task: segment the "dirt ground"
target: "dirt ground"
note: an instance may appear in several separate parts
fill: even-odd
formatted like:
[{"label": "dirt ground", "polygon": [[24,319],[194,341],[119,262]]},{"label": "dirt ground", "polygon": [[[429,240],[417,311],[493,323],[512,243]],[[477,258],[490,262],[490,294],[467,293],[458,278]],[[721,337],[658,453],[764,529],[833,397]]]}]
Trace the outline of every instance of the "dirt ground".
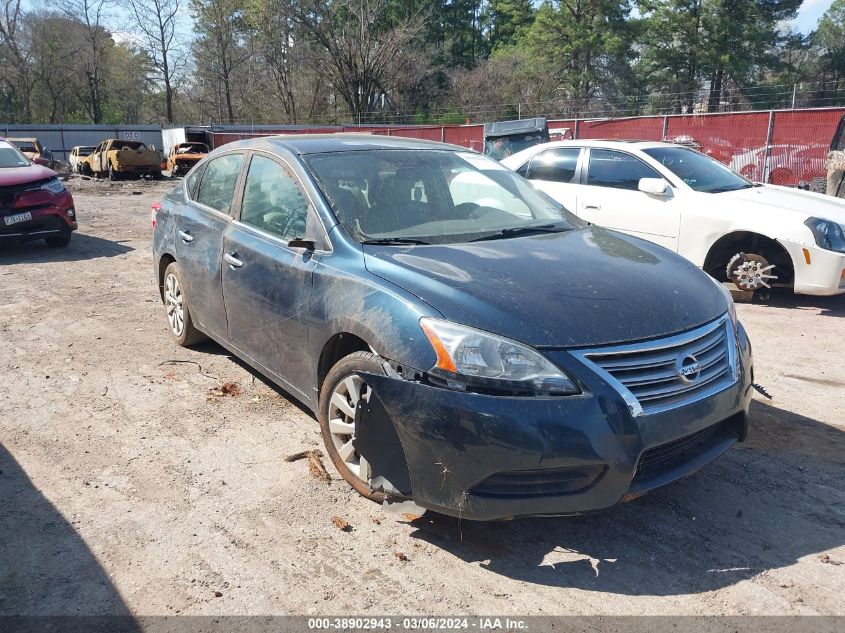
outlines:
[{"label": "dirt ground", "polygon": [[[360,497],[334,475],[330,485],[310,477],[306,461],[285,463],[284,456],[321,445],[316,420],[215,344],[184,351],[170,341],[152,273],[149,208],[172,183],[75,181],[71,180],[81,225],[68,249],[49,249],[41,242],[0,251],[0,599],[0,614],[534,614],[845,614],[845,299],[777,296],[769,303],[737,307],[754,345],[757,377],[774,398],[754,400],[750,439],[696,475],[637,500],[591,516],[482,524],[431,516],[411,523]],[[332,523],[336,515],[353,527],[343,532]],[[237,388],[220,396],[225,382]]]}]

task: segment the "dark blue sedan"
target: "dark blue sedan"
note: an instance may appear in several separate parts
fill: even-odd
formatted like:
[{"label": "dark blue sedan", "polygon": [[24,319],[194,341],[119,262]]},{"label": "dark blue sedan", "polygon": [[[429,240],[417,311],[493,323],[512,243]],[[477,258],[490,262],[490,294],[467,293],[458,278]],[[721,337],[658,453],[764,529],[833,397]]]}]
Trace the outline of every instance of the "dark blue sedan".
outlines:
[{"label": "dark blue sedan", "polygon": [[693,472],[745,438],[752,377],[751,347],[727,292],[686,259],[648,242],[585,224],[492,159],[455,146],[378,136],[329,135],[261,138],[224,145],[199,163],[153,213],[155,271],[172,335],[181,346],[211,338],[257,369],[316,413],[329,455],[342,476],[361,494],[373,500],[408,498],[423,507],[472,520],[524,515],[567,515],[605,508]]}]

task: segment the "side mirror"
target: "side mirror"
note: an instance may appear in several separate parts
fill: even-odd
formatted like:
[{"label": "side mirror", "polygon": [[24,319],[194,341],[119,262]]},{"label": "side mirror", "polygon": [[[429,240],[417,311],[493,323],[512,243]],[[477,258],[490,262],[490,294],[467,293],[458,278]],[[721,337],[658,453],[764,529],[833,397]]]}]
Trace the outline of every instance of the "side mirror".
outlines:
[{"label": "side mirror", "polygon": [[32,160],[33,163],[38,165],[47,167],[50,165],[50,161],[43,157],[40,156],[36,157]]},{"label": "side mirror", "polygon": [[645,193],[653,195],[664,196],[668,195],[668,183],[662,178],[640,178],[638,185],[638,190]]},{"label": "side mirror", "polygon": [[303,248],[309,251],[315,250],[316,245],[314,241],[309,239],[303,238],[294,238],[288,242],[288,246],[292,248]]}]

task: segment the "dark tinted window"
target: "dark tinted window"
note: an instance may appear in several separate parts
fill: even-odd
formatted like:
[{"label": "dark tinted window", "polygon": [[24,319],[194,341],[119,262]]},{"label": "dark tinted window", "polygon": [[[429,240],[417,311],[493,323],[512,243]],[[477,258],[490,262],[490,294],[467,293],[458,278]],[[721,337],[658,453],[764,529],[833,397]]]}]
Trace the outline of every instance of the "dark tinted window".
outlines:
[{"label": "dark tinted window", "polygon": [[286,171],[279,163],[262,156],[254,156],[251,161],[247,176],[241,208],[241,222],[245,223],[277,236],[287,241],[305,235],[305,231],[309,204],[293,176]]},{"label": "dark tinted window", "polygon": [[633,190],[637,190],[640,178],[661,178],[661,175],[640,160],[628,154],[612,150],[592,149],[590,153],[587,184],[592,185]]},{"label": "dark tinted window", "polygon": [[204,205],[228,214],[230,212],[234,192],[240,170],[243,157],[241,154],[229,154],[209,161],[205,169],[203,177],[196,195],[196,201]]},{"label": "dark tinted window", "polygon": [[527,175],[528,179],[569,183],[573,181],[575,174],[577,162],[580,152],[580,148],[560,148],[545,151],[533,158],[530,162]]}]

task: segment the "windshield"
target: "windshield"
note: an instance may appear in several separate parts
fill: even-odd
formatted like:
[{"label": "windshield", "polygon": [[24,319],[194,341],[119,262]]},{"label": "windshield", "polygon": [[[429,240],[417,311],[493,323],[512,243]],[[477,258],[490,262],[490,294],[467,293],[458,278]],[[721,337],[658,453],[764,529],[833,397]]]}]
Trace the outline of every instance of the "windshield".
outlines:
[{"label": "windshield", "polygon": [[659,162],[682,180],[692,189],[699,192],[716,193],[731,191],[753,187],[753,183],[736,173],[717,161],[690,149],[679,147],[660,147],[642,150],[647,154]]},{"label": "windshield", "polygon": [[37,148],[34,143],[28,142],[19,142],[14,142],[16,147],[23,152],[38,152]]},{"label": "windshield", "polygon": [[340,223],[352,237],[360,242],[402,240],[426,243],[460,243],[482,238],[515,236],[536,227],[537,231],[571,230],[584,224],[544,195],[534,190],[528,182],[495,161],[477,153],[433,150],[367,150],[309,155],[303,157],[333,209]]},{"label": "windshield", "polygon": [[15,147],[9,143],[4,141],[0,141],[0,168],[6,168],[25,167],[31,164],[29,160]]}]

